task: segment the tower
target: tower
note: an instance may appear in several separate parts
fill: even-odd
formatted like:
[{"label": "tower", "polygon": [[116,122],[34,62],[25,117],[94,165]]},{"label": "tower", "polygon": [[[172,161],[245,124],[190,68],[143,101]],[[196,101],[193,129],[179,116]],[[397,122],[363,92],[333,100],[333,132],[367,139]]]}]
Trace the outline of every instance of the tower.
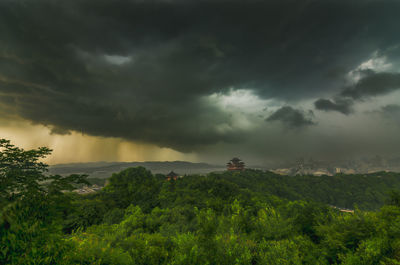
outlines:
[{"label": "tower", "polygon": [[230,171],[241,171],[245,169],[245,163],[238,158],[237,157],[233,157],[227,164],[227,170]]}]

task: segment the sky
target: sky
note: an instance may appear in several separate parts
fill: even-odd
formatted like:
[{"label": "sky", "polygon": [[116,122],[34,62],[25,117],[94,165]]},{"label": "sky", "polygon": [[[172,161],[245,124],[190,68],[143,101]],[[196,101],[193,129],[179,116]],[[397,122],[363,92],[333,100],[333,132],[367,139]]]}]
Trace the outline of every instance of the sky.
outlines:
[{"label": "sky", "polygon": [[0,0],[0,137],[26,149],[47,146],[55,150],[47,161],[52,164],[59,163],[99,161],[165,161],[184,160],[196,162],[223,163],[237,155],[246,162],[260,164],[306,156],[318,159],[336,159],[369,155],[400,155],[400,2],[385,0],[283,0],[279,1],[235,0],[127,0],[123,1],[55,0]]}]

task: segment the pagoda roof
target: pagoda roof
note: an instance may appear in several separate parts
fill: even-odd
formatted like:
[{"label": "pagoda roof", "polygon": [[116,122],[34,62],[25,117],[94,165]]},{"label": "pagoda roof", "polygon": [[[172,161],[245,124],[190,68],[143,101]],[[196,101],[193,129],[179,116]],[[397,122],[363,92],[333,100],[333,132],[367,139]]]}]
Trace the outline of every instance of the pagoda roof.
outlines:
[{"label": "pagoda roof", "polygon": [[170,172],[170,173],[165,176],[172,177],[176,177],[179,175],[177,174],[173,171]]}]

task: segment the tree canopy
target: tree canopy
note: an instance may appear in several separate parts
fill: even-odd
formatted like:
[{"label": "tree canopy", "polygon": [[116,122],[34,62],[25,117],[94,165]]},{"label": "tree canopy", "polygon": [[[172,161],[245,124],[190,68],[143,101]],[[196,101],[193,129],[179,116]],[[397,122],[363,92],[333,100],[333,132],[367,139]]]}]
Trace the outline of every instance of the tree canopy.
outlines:
[{"label": "tree canopy", "polygon": [[27,150],[14,146],[9,140],[4,139],[0,139],[0,205],[23,198],[31,198],[41,194],[53,194],[58,193],[64,190],[70,190],[73,188],[72,183],[85,183],[90,184],[86,180],[84,175],[72,175],[63,177],[59,175],[50,175],[46,174],[48,165],[39,160],[51,154],[52,150],[46,147],[41,147],[37,149]]},{"label": "tree canopy", "polygon": [[[95,194],[81,195],[67,191],[86,182],[86,176],[77,175],[63,176],[47,174],[47,165],[40,160],[52,152],[46,147],[26,151],[12,145],[8,140],[1,140],[0,158],[1,190],[0,231],[0,264],[190,264],[345,264],[400,264],[400,196],[398,190],[391,191],[384,206],[382,197],[392,189],[398,187],[400,174],[383,172],[367,175],[339,175],[331,177],[298,176],[290,177],[257,170],[211,173],[204,176],[191,175],[169,181],[162,175],[154,175],[143,167],[129,168],[112,175],[103,189]],[[332,205],[354,205],[354,213],[342,212]],[[362,211],[356,206],[360,202],[364,202]]]}]

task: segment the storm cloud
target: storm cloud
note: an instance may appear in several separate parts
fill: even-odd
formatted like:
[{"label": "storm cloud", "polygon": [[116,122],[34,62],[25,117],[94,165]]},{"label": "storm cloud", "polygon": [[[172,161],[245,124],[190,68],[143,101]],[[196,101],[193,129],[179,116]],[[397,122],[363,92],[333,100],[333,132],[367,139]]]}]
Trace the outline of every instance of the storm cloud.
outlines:
[{"label": "storm cloud", "polygon": [[336,111],[346,115],[350,114],[354,112],[353,107],[354,103],[375,97],[385,95],[397,90],[400,89],[400,73],[390,73],[386,72],[376,73],[371,70],[363,71],[365,76],[361,77],[354,85],[346,87],[336,96],[334,100],[324,99],[322,98],[315,101],[314,105],[316,109],[326,111]]},{"label": "storm cloud", "polygon": [[316,109],[326,111],[336,111],[341,113],[347,115],[353,112],[352,108],[353,102],[352,100],[340,99],[340,98],[333,101],[328,99],[318,99],[314,104]]},{"label": "storm cloud", "polygon": [[400,105],[396,104],[390,104],[380,108],[377,112],[379,114],[385,119],[389,120],[390,121],[394,121],[395,123],[395,125],[400,126]]},{"label": "storm cloud", "polygon": [[354,86],[347,88],[343,91],[342,91],[341,95],[345,97],[350,97],[357,100],[362,99],[368,97],[372,97],[386,94],[391,92],[397,89],[400,89],[400,73],[373,73],[358,81]]},{"label": "storm cloud", "polygon": [[298,128],[306,126],[315,125],[315,122],[312,121],[310,117],[306,117],[312,115],[312,113],[307,114],[302,111],[293,108],[289,106],[285,106],[279,109],[267,118],[266,121],[279,121],[291,128]]},{"label": "storm cloud", "polygon": [[[243,143],[250,134],[262,135],[268,123],[279,121],[289,128],[318,127],[318,121],[299,110],[304,102],[315,102],[316,110],[340,112],[347,115],[353,112],[353,102],[390,93],[399,88],[400,78],[397,72],[372,72],[351,84],[346,83],[347,75],[368,59],[377,51],[395,65],[398,59],[400,38],[398,32],[400,3],[393,1],[263,1],[102,1],[74,0],[65,2],[42,0],[32,1],[0,1],[0,115],[12,114],[36,124],[48,126],[53,133],[66,134],[73,131],[95,136],[114,137],[166,147],[185,152],[201,150],[206,145]],[[213,95],[225,95],[238,90],[249,91],[261,101],[269,102],[267,113],[250,111],[251,107],[228,109],[215,102]]]}]

